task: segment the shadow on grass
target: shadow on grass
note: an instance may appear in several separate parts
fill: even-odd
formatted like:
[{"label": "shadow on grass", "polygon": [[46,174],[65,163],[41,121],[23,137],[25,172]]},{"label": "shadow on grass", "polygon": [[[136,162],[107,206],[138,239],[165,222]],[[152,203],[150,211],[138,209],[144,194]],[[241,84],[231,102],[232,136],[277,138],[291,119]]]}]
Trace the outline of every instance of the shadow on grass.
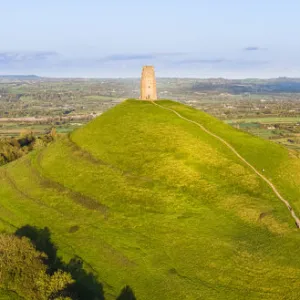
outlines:
[{"label": "shadow on grass", "polygon": [[121,293],[117,298],[116,300],[136,300],[136,298],[132,290],[129,286],[125,286],[127,287],[124,287],[122,291],[121,292]]},{"label": "shadow on grass", "polygon": [[[60,269],[71,274],[71,275],[75,282],[63,293],[74,299],[95,300],[105,300],[104,296],[103,285],[97,281],[97,279],[93,273],[88,273],[83,267],[83,260],[79,257],[72,258],[68,263],[64,263],[61,258],[57,254],[57,249],[54,243],[52,243],[50,230],[46,227],[42,229],[33,226],[27,225],[22,227],[15,232],[16,236],[29,238],[32,242],[37,250],[43,252],[47,255],[47,259],[44,260],[48,268],[48,273],[52,274]],[[117,298],[117,300],[136,300],[136,299],[132,290],[128,285],[121,292],[121,294]]]}]

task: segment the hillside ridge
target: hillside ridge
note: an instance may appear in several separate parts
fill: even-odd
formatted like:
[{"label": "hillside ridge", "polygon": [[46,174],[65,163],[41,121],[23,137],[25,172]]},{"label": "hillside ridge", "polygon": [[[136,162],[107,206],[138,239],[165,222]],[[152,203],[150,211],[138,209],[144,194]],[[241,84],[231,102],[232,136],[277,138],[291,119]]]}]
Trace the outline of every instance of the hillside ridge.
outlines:
[{"label": "hillside ridge", "polygon": [[0,230],[13,233],[18,229],[27,225],[48,230],[62,260],[66,262],[75,257],[81,258],[85,271],[93,275],[95,285],[89,286],[90,282],[85,283],[97,294],[99,286],[103,286],[105,300],[115,300],[124,286],[130,286],[138,300],[175,299],[284,299],[299,299],[300,260],[299,233],[285,207],[269,185],[220,140],[167,109],[174,110],[183,117],[198,123],[227,142],[257,170],[265,170],[264,174],[290,203],[297,215],[300,211],[300,158],[285,148],[235,129],[203,112],[173,101],[156,101],[160,108],[148,101],[126,100],[67,136],[61,136],[47,146],[0,168]]},{"label": "hillside ridge", "polygon": [[190,119],[186,118],[181,115],[176,111],[172,109],[164,107],[158,104],[154,101],[152,101],[153,104],[163,109],[169,110],[170,111],[174,113],[180,118],[196,125],[201,128],[205,132],[219,140],[225,145],[238,157],[248,166],[260,177],[267,183],[279,199],[280,200],[284,203],[290,212],[291,215],[295,221],[297,228],[300,228],[300,221],[290,204],[286,199],[284,199],[275,186],[271,182],[250,163],[236,151],[236,149],[225,140],[220,137],[207,129],[202,125],[197,122]]}]

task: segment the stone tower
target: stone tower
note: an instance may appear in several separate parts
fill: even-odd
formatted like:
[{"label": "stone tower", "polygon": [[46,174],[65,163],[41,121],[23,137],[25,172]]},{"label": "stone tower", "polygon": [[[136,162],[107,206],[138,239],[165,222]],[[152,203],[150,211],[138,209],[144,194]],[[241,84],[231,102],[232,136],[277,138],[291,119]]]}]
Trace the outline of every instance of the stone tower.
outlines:
[{"label": "stone tower", "polygon": [[144,66],[142,70],[141,85],[141,92],[140,99],[143,100],[157,100],[157,96],[156,83],[154,67],[152,66]]}]

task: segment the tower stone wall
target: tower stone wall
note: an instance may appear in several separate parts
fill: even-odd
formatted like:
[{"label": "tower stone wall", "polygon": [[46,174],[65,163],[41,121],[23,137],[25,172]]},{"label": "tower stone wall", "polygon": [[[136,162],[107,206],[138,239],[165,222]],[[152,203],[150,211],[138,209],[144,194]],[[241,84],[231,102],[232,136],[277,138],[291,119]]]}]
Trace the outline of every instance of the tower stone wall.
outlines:
[{"label": "tower stone wall", "polygon": [[156,84],[155,71],[153,66],[144,66],[142,70],[141,85],[141,92],[140,99],[143,100],[157,100],[157,93]]}]

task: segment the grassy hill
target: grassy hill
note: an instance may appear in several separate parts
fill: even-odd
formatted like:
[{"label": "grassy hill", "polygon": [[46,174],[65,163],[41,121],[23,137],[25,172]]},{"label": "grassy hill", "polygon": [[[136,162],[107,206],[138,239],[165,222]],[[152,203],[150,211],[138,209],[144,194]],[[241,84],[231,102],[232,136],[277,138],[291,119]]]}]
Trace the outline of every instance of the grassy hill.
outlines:
[{"label": "grassy hill", "polygon": [[[73,133],[67,138],[60,138],[42,151],[38,151],[0,168],[0,229],[12,232],[25,225],[49,228],[60,255],[66,261],[76,255],[83,259],[87,270],[94,273],[103,286],[106,299],[115,299],[125,285],[130,285],[138,299],[298,299],[300,294],[300,233],[283,203],[278,199],[267,184],[260,178],[223,144],[193,124],[179,118],[173,113],[156,106],[149,102],[127,100]],[[182,115],[201,124],[230,143],[245,158],[274,183],[280,192],[290,203],[300,217],[300,155],[278,145],[241,132],[204,113],[172,101],[157,101],[160,105],[176,110]]]}]

